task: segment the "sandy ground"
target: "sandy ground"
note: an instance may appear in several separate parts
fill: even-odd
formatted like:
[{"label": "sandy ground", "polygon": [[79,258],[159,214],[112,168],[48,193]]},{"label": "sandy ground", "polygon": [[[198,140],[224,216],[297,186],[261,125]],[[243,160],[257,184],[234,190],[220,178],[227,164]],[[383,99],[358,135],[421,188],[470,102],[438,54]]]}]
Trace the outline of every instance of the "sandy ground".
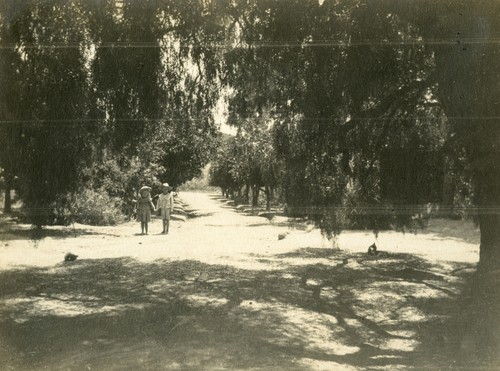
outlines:
[{"label": "sandy ground", "polygon": [[[479,232],[470,222],[431,220],[428,230],[417,235],[383,231],[376,240],[370,231],[345,232],[339,236],[336,249],[312,226],[278,217],[271,220],[237,210],[226,200],[216,195],[185,192],[178,198],[199,216],[184,221],[173,220],[169,235],[161,235],[161,220],[151,221],[148,236],[140,236],[140,223],[132,222],[112,227],[51,227],[41,241],[30,240],[29,226],[9,224],[2,225],[0,253],[0,355],[4,369],[62,369],[66,370],[97,369],[229,369],[315,370],[354,369],[410,369],[452,367],[455,361],[448,353],[436,354],[436,347],[450,347],[453,341],[439,330],[454,314],[467,278],[478,260]],[[382,252],[376,257],[367,256],[366,250],[374,241]],[[62,262],[67,251],[79,255],[76,262]]]},{"label": "sandy ground", "polygon": [[[149,235],[141,236],[139,223],[133,222],[111,227],[94,227],[75,224],[75,230],[71,227],[51,227],[49,236],[36,243],[28,238],[18,239],[7,231],[2,235],[3,246],[0,252],[0,268],[23,266],[47,267],[59,263],[67,251],[79,255],[80,259],[98,259],[128,256],[143,262],[149,262],[159,259],[193,259],[210,264],[225,264],[248,268],[263,268],[252,255],[259,254],[271,256],[277,253],[284,253],[301,248],[313,247],[328,248],[333,244],[323,237],[319,231],[307,226],[290,224],[277,217],[270,221],[262,217],[238,213],[230,203],[218,196],[204,193],[187,192],[180,195],[181,200],[201,216],[186,221],[172,221],[171,232],[167,235],[161,235],[162,225],[159,219],[154,218],[149,226]],[[366,252],[368,246],[375,242],[380,250],[396,253],[412,253],[433,260],[474,263],[479,259],[479,231],[468,221],[444,221],[439,219],[431,221],[429,227],[422,233],[417,234],[389,231],[381,233],[377,239],[370,231],[344,232],[338,237],[338,247],[348,252],[359,253]],[[278,234],[286,233],[286,239],[278,240]],[[26,231],[27,237],[30,226],[19,226]]]}]

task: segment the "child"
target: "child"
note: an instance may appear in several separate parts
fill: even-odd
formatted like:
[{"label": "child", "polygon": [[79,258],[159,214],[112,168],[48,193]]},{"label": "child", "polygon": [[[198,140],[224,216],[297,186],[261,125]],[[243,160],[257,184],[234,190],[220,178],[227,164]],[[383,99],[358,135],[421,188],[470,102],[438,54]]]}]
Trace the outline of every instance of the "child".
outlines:
[{"label": "child", "polygon": [[172,187],[171,188],[167,182],[162,185],[162,194],[160,194],[158,199],[156,208],[161,210],[161,216],[163,223],[163,234],[168,234],[169,228],[169,223],[170,215],[173,210],[174,205],[173,196],[171,191]]},{"label": "child", "polygon": [[139,191],[140,196],[137,202],[137,216],[141,223],[141,235],[148,234],[148,223],[151,219],[151,209],[156,210],[152,202],[150,195],[151,187],[143,186]]}]

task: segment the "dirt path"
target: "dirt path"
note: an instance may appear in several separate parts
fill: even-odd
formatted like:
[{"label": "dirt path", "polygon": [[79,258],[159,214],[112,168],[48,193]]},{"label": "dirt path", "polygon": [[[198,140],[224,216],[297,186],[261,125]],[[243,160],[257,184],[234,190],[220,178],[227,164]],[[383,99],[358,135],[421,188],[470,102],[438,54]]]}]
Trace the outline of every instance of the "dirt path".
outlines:
[{"label": "dirt path", "polygon": [[[374,240],[372,233],[352,232],[341,234],[338,243],[342,250],[334,250],[317,230],[302,224],[292,225],[279,217],[272,220],[239,212],[218,196],[201,193],[183,193],[180,198],[200,215],[184,222],[173,221],[170,235],[161,235],[160,220],[153,220],[149,236],[138,236],[138,222],[112,227],[49,228],[47,237],[35,244],[29,238],[28,225],[3,226],[0,253],[0,360],[9,369],[153,369],[249,369],[306,370],[410,368],[447,365],[452,360],[434,356],[436,344],[447,347],[447,336],[436,332],[454,313],[460,292],[478,257],[478,233],[470,223],[433,221],[425,234],[413,235],[387,232],[380,235],[376,243],[383,252],[378,257],[370,257],[364,252]],[[80,256],[74,263],[62,263],[63,257],[68,250]]]},{"label": "dirt path", "polygon": [[[207,263],[234,264],[240,268],[243,263],[262,268],[254,255],[284,253],[301,248],[312,247],[330,248],[332,244],[322,237],[319,231],[302,225],[294,226],[278,218],[272,221],[256,216],[249,216],[237,211],[228,201],[216,195],[203,193],[185,192],[179,197],[201,217],[184,221],[172,221],[172,232],[168,235],[161,235],[161,222],[157,218],[150,222],[149,236],[139,236],[140,227],[135,221],[112,227],[94,227],[79,225],[72,227],[52,227],[47,232],[48,236],[35,244],[30,238],[29,225],[16,226],[16,233],[5,229],[1,236],[3,244],[0,254],[0,267],[29,266],[47,267],[59,263],[66,252],[76,253],[82,259],[129,257],[145,262],[160,259],[194,259]],[[389,231],[381,233],[377,241],[371,232],[343,232],[338,239],[339,247],[349,252],[366,252],[368,246],[376,241],[379,249],[389,252],[418,254],[432,260],[473,263],[478,261],[479,232],[469,222],[434,221],[425,233],[416,235]],[[278,240],[279,234],[286,234],[286,239]]]}]

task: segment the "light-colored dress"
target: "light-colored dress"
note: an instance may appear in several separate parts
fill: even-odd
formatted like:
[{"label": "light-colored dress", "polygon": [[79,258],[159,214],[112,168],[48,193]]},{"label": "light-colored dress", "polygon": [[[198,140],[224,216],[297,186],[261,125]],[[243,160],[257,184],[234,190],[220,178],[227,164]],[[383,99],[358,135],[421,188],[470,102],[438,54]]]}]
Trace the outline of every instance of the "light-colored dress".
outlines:
[{"label": "light-colored dress", "polygon": [[161,210],[161,218],[164,219],[169,219],[170,215],[173,210],[174,204],[173,196],[172,192],[170,192],[166,194],[160,194],[158,199],[156,208]]},{"label": "light-colored dress", "polygon": [[153,207],[152,201],[150,197],[149,196],[145,198],[145,197],[140,196],[137,202],[137,215],[138,221],[145,222],[149,222],[151,219],[151,210]]}]

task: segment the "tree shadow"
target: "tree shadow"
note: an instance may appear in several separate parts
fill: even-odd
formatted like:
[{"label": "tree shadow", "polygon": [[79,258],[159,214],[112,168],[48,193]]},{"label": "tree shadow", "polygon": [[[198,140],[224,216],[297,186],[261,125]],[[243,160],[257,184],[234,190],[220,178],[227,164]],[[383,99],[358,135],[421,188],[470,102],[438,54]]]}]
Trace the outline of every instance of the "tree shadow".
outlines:
[{"label": "tree shadow", "polygon": [[[353,308],[358,314],[365,312],[368,318],[374,318],[379,330],[385,328],[389,333],[414,334],[411,339],[419,339],[419,344],[408,356],[408,364],[426,369],[497,369],[500,365],[500,286],[498,276],[495,272],[480,273],[474,264],[450,262],[431,262],[410,254],[399,254],[383,252],[377,256],[371,256],[367,254],[346,254],[340,250],[326,249],[303,248],[292,252],[278,255],[279,259],[303,259],[308,260],[321,259],[336,262],[337,272],[344,272],[340,278],[343,286],[347,281],[351,295],[354,292],[353,304],[343,308]],[[331,287],[338,292],[334,285],[339,283],[338,278],[325,278],[332,269],[324,265],[322,269],[312,268],[308,270],[309,289],[317,296],[324,292],[329,293]],[[355,274],[356,269],[365,273]],[[357,279],[358,284],[351,284]],[[365,286],[360,293],[360,286]],[[389,331],[392,326],[395,331]]]},{"label": "tree shadow", "polygon": [[0,226],[1,241],[24,240],[28,239],[39,240],[48,237],[55,239],[63,239],[82,236],[98,236],[119,237],[119,234],[115,234],[101,231],[91,228],[86,228],[69,226],[63,227],[59,226],[55,227],[50,227],[38,228],[23,224],[5,224]]},{"label": "tree shadow", "polygon": [[[443,361],[434,348],[426,345],[434,340],[432,330],[437,322],[442,323],[452,315],[463,286],[463,275],[449,277],[445,274],[461,265],[434,265],[412,255],[398,254],[368,259],[361,254],[348,256],[330,249],[302,249],[272,257],[282,261],[280,269],[254,270],[207,264],[192,260],[178,261],[159,260],[152,263],[144,263],[128,258],[81,260],[48,268],[28,268],[0,272],[0,348],[7,352],[5,366],[24,369],[144,368],[219,369],[307,369],[319,366],[330,369],[352,366],[356,368],[439,367]],[[300,265],[286,264],[289,258],[304,260]],[[329,259],[328,264],[310,264],[318,258]],[[427,272],[427,276],[414,272]]]}]

